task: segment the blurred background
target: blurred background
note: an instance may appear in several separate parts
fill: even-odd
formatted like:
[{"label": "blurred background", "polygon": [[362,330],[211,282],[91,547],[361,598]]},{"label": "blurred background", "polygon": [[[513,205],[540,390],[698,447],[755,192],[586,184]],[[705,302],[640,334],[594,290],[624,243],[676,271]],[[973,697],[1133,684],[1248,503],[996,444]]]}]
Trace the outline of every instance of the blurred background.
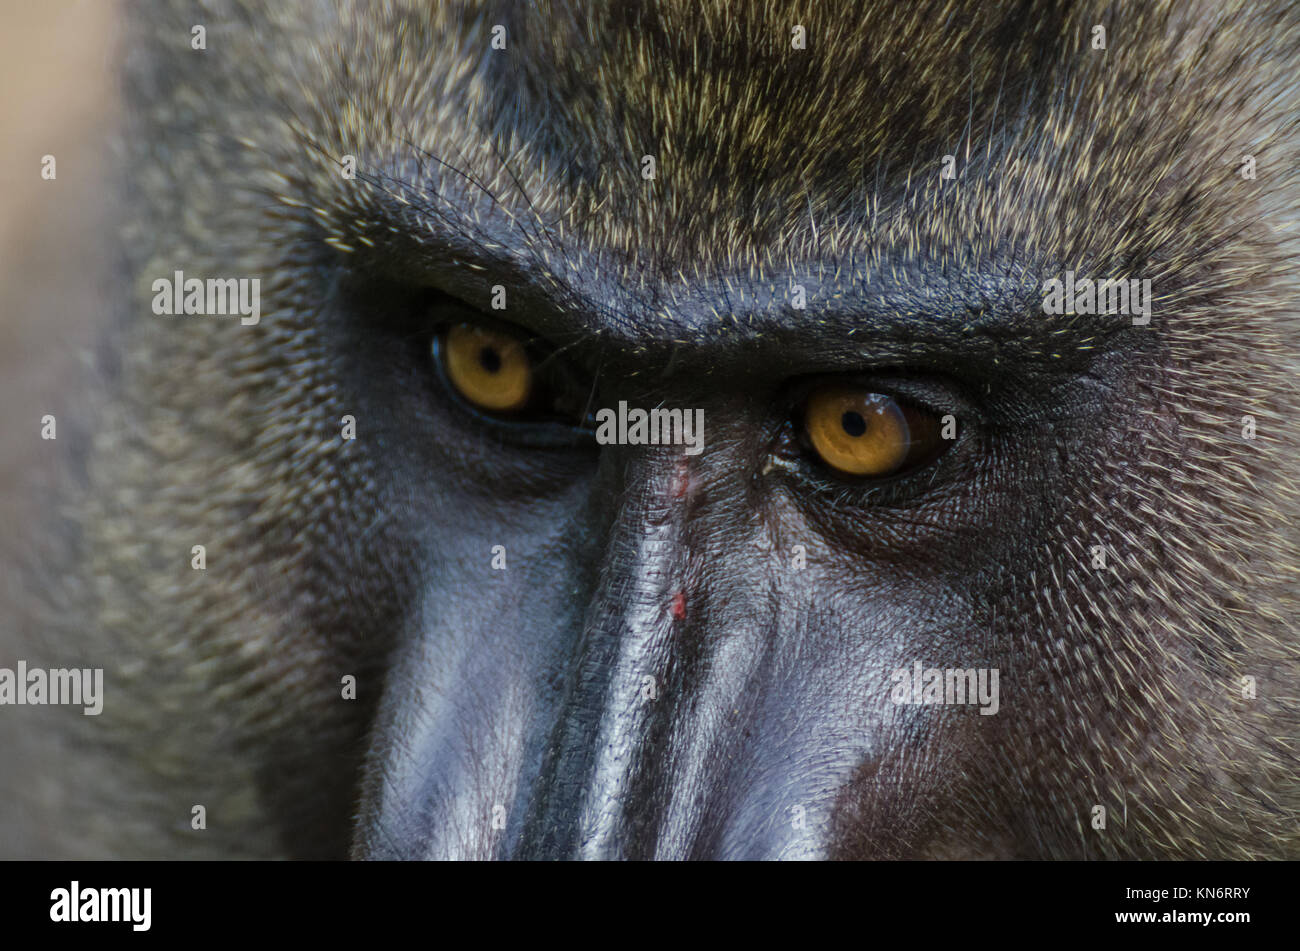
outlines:
[{"label": "blurred background", "polygon": [[[112,251],[106,216],[114,189],[112,136],[119,109],[117,70],[119,5],[111,0],[0,0],[0,398],[0,532],[8,533],[20,512],[12,487],[39,448],[39,418],[66,406],[60,398],[60,381],[79,370],[103,309]],[[41,178],[42,156],[55,155],[57,177],[50,182]]]}]

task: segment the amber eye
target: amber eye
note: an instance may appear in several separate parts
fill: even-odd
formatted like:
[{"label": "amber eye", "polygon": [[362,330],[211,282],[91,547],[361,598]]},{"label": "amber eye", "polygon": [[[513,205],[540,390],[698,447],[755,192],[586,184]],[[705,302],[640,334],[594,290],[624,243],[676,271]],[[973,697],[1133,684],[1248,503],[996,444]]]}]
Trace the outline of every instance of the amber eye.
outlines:
[{"label": "amber eye", "polygon": [[903,403],[887,395],[871,392],[860,387],[836,385],[821,387],[809,396],[804,407],[804,429],[807,442],[822,462],[844,475],[877,478],[889,476],[931,462],[949,443],[941,437],[941,419],[934,414]]},{"label": "amber eye", "polygon": [[458,393],[467,401],[482,410],[499,413],[508,413],[521,410],[529,403],[533,387],[533,367],[529,356],[521,342],[509,335],[465,324],[450,327],[443,332],[441,350],[447,377]]}]

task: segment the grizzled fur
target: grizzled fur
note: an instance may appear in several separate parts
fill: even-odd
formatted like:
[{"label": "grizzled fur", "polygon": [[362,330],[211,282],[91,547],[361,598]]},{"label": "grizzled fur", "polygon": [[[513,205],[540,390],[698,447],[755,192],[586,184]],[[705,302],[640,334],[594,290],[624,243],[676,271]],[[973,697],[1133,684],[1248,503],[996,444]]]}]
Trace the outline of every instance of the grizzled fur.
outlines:
[{"label": "grizzled fur", "polygon": [[[900,743],[852,777],[836,800],[837,856],[1300,857],[1297,604],[1300,321],[1300,13],[1290,2],[896,3],[675,0],[665,3],[213,2],[133,7],[123,51],[129,118],[122,132],[121,288],[104,331],[99,377],[60,420],[64,465],[37,510],[32,581],[11,597],[16,633],[0,660],[106,668],[105,711],[0,710],[19,769],[5,769],[0,848],[6,856],[346,856],[359,801],[397,737],[371,731],[387,653],[421,573],[403,522],[409,488],[386,477],[385,447],[339,440],[351,369],[330,335],[342,332],[337,294],[352,272],[409,277],[413,242],[437,258],[417,279],[478,303],[498,281],[524,301],[545,295],[586,335],[653,375],[675,350],[793,337],[816,325],[844,329],[843,368],[854,367],[856,339],[871,340],[871,359],[959,368],[978,357],[1006,375],[1079,388],[1076,417],[1026,420],[1050,448],[1017,509],[990,507],[988,530],[968,532],[969,625],[1004,672],[1005,707],[962,771]],[[260,277],[262,322],[154,316],[150,283],[179,269],[192,276]],[[1041,282],[1064,272],[1152,280],[1153,321],[1041,313]],[[925,323],[957,293],[983,301],[946,329],[945,357],[852,315],[851,300],[877,294]],[[871,808],[877,784],[924,779],[936,785],[903,813]],[[793,280],[810,289],[807,311],[777,313]],[[359,676],[359,700],[339,701],[342,675]],[[1089,827],[1091,804],[1107,806],[1108,831]],[[190,570],[191,545],[207,546],[207,571]],[[193,804],[207,807],[208,831],[189,829]],[[207,51],[190,50],[193,23],[207,26]],[[956,156],[958,179],[940,180],[942,156]],[[1237,174],[1245,153],[1257,158],[1258,179]],[[1241,699],[1241,676],[1257,678],[1258,699]],[[507,27],[507,49],[489,48],[494,24]],[[1108,50],[1090,48],[1096,23],[1106,25]],[[794,24],[807,28],[807,50],[790,48]],[[985,320],[993,309],[1020,314],[1010,325]],[[1091,566],[1092,545],[1107,548],[1106,570]],[[1258,439],[1241,438],[1245,414],[1257,419]]]}]

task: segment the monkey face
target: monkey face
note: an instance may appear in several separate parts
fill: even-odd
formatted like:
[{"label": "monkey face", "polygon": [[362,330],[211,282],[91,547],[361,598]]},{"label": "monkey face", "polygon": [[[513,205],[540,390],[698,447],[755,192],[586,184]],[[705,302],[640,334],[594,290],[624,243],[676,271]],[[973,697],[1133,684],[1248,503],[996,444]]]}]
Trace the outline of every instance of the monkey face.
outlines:
[{"label": "monkey face", "polygon": [[[979,792],[1003,742],[996,691],[1020,673],[1015,652],[987,641],[994,596],[1007,575],[986,569],[995,550],[1009,562],[1032,520],[1053,511],[1057,429],[1037,423],[1051,407],[1092,398],[1076,390],[1051,395],[1022,381],[995,388],[969,385],[977,361],[969,349],[964,380],[935,369],[899,371],[888,348],[923,339],[892,307],[845,306],[844,319],[899,334],[852,370],[840,369],[783,299],[769,300],[771,327],[682,345],[649,321],[621,333],[550,336],[477,313],[458,298],[419,293],[385,305],[404,314],[399,346],[370,326],[341,345],[374,440],[386,447],[404,497],[379,503],[403,511],[402,549],[427,570],[412,585],[374,731],[403,740],[373,758],[358,852],[386,857],[804,857],[846,854],[896,856],[968,851],[955,832],[930,824]],[[591,407],[676,408],[703,416],[702,452],[672,439],[634,440],[600,442]],[[973,680],[968,701],[937,706],[914,681],[917,667],[971,669],[984,683],[982,710]],[[365,284],[342,295],[344,312],[372,307],[382,292]],[[547,327],[548,304],[540,298],[514,306]],[[952,346],[937,318],[936,355]],[[1032,465],[1042,479],[1014,478]]]},{"label": "monkey face", "polygon": [[[831,851],[836,817],[866,797],[876,818],[909,816],[920,804],[902,790],[910,755],[934,731],[959,737],[963,728],[890,700],[891,673],[910,664],[919,644],[940,655],[962,647],[976,607],[945,578],[969,569],[970,537],[933,513],[969,505],[960,480],[928,484],[973,465],[974,433],[957,440],[940,467],[919,432],[934,410],[920,410],[922,395],[946,409],[966,405],[952,389],[891,374],[854,379],[849,392],[875,395],[857,438],[885,446],[916,441],[923,464],[906,467],[902,457],[878,478],[850,477],[826,464],[804,432],[827,417],[844,432],[844,383],[829,387],[818,377],[795,382],[760,368],[756,350],[729,362],[725,342],[702,355],[667,348],[655,358],[649,340],[641,355],[618,362],[617,347],[577,347],[566,355],[576,365],[603,354],[604,370],[592,401],[602,405],[681,406],[703,413],[705,449],[694,457],[681,445],[599,445],[589,430],[481,412],[434,367],[429,384],[391,392],[400,422],[375,437],[403,445],[401,475],[421,487],[418,507],[409,512],[422,562],[438,568],[421,583],[390,673],[378,730],[407,738],[377,769],[361,848],[380,856],[809,856]],[[463,306],[431,307],[432,320],[465,317]],[[919,435],[908,440],[902,400]],[[409,439],[411,418],[422,419],[421,438]],[[790,370],[790,349],[773,349]],[[417,345],[412,362],[430,357]]]},{"label": "monkey face", "polygon": [[[126,271],[95,423],[66,494],[70,541],[50,562],[59,628],[32,641],[98,655],[107,697],[83,744],[126,799],[165,806],[105,833],[71,781],[57,806],[69,837],[108,853],[388,858],[1237,858],[1297,854],[1296,649],[1297,479],[1296,167],[1300,22],[1286,4],[1233,3],[1221,19],[1196,4],[918,4],[556,3],[246,5],[198,66],[171,38],[192,28],[180,5],[135,20],[126,67],[132,179],[123,226]],[[178,271],[260,286],[249,321],[150,308],[145,289]],[[197,839],[167,817],[194,801],[220,820]],[[204,567],[173,563],[195,543],[207,546]],[[1241,22],[1279,39],[1260,44],[1224,24]],[[169,731],[158,711],[184,711],[186,729]]]}]

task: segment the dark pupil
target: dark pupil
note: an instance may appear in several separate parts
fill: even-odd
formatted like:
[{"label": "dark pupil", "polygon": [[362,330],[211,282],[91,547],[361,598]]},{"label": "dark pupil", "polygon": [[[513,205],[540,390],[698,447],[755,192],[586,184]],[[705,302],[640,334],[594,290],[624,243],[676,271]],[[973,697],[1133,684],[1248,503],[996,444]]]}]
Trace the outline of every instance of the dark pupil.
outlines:
[{"label": "dark pupil", "polygon": [[499,354],[495,349],[485,346],[480,349],[479,358],[481,366],[489,373],[495,373],[499,371],[501,367],[501,359]]},{"label": "dark pupil", "polygon": [[862,415],[853,411],[849,411],[842,414],[841,423],[845,432],[854,437],[861,436],[866,430],[866,423]]}]

